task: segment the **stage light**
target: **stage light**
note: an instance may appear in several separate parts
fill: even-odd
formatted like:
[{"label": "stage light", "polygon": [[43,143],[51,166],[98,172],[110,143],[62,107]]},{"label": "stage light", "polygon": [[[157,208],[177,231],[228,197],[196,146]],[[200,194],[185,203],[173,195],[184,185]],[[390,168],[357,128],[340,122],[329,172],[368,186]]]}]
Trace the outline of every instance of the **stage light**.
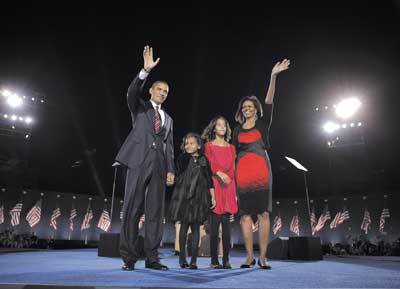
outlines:
[{"label": "stage light", "polygon": [[331,133],[337,130],[340,126],[337,124],[333,122],[329,121],[330,122],[325,123],[323,127],[323,128],[327,133]]},{"label": "stage light", "polygon": [[351,122],[350,127],[354,127],[354,123],[352,123]]},{"label": "stage light", "polygon": [[6,118],[7,120],[8,116],[7,114],[6,114],[4,114],[4,118]]},{"label": "stage light", "polygon": [[345,123],[346,124],[342,124],[342,128],[347,128],[347,124]]},{"label": "stage light", "polygon": [[25,134],[25,138],[28,139],[29,137],[28,133],[26,136]]},{"label": "stage light", "polygon": [[21,106],[23,103],[22,99],[17,95],[16,94],[12,94],[7,97],[7,104],[12,107],[15,108]]},{"label": "stage light", "polygon": [[325,110],[329,109],[328,108],[328,106],[325,106]]},{"label": "stage light", "polygon": [[21,117],[18,118],[20,119],[18,120],[23,121],[23,118]]},{"label": "stage light", "polygon": [[32,122],[32,118],[30,117],[26,117],[25,120],[26,123],[29,124]]},{"label": "stage light", "polygon": [[16,115],[12,115],[11,118],[13,121],[17,120],[17,116]]},{"label": "stage light", "polygon": [[31,101],[35,101],[35,98],[32,97],[31,99],[33,100]]},{"label": "stage light", "polygon": [[13,94],[9,91],[5,89],[5,90],[2,91],[2,95],[6,97],[8,97],[12,95]]},{"label": "stage light", "polygon": [[319,111],[319,108],[317,107],[314,109],[317,111]]},{"label": "stage light", "polygon": [[358,124],[359,127],[363,125],[362,124],[360,121]]},{"label": "stage light", "polygon": [[331,146],[331,142],[327,141],[329,142],[327,142],[328,146]]},{"label": "stage light", "polygon": [[44,100],[41,100],[41,103],[44,103]]},{"label": "stage light", "polygon": [[354,98],[343,99],[340,103],[337,104],[336,111],[337,116],[341,118],[348,118],[355,114],[361,105],[360,99]]},{"label": "stage light", "polygon": [[12,129],[15,129],[15,126],[12,126]]}]

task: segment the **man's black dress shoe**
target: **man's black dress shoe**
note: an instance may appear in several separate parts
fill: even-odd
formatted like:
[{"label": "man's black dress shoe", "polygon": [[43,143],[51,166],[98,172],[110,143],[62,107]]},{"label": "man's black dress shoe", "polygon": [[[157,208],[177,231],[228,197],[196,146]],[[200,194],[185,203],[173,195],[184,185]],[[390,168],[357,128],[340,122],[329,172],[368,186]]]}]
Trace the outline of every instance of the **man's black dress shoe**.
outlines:
[{"label": "man's black dress shoe", "polygon": [[124,264],[121,269],[124,271],[133,271],[135,266],[135,264],[133,263],[124,263]]},{"label": "man's black dress shoe", "polygon": [[157,270],[168,270],[169,268],[165,265],[162,264],[158,262],[153,262],[151,263],[145,263],[145,268]]}]

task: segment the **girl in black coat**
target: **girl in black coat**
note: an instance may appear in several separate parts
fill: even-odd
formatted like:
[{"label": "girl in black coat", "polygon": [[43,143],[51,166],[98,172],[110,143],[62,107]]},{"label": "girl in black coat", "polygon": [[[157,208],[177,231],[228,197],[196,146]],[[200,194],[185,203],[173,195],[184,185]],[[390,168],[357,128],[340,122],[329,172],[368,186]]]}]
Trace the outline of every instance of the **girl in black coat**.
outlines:
[{"label": "girl in black coat", "polygon": [[[198,269],[196,264],[198,252],[200,225],[206,221],[212,208],[216,205],[215,201],[213,184],[210,166],[208,161],[202,152],[203,148],[201,139],[199,135],[194,133],[188,133],[183,139],[181,147],[183,153],[177,158],[176,171],[176,181],[174,191],[171,199],[170,212],[171,219],[175,222],[179,221],[181,224],[179,235],[179,245],[180,249],[179,258],[179,263],[181,268]],[[186,260],[186,245],[187,233],[189,226],[192,233],[192,256],[190,266]]]}]

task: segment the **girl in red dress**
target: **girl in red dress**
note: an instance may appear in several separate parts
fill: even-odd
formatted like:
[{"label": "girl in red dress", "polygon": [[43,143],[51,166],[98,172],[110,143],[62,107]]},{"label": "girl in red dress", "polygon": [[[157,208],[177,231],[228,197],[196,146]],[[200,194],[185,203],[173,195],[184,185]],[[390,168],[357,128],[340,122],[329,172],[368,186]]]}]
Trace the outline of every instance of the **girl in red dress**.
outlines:
[{"label": "girl in red dress", "polygon": [[[237,201],[234,177],[235,175],[235,160],[236,156],[235,147],[229,143],[231,136],[231,131],[227,121],[224,117],[218,116],[212,120],[203,132],[202,137],[205,142],[205,154],[210,163],[215,193],[216,206],[212,211],[210,215],[210,241],[211,267],[215,269],[232,269],[229,261],[230,235],[231,231],[230,226],[230,216],[238,211]],[[220,224],[222,224],[223,264],[221,265],[218,260],[217,247],[218,249],[218,236]]]},{"label": "girl in red dress", "polygon": [[233,143],[237,150],[236,173],[236,180],[240,211],[238,212],[241,217],[240,222],[247,255],[246,260],[241,266],[241,268],[249,268],[255,264],[253,248],[253,232],[252,228],[253,222],[259,222],[259,238],[260,256],[258,262],[259,267],[263,269],[271,269],[271,266],[267,263],[266,259],[270,228],[270,220],[269,215],[272,210],[272,178],[271,167],[268,154],[270,148],[268,139],[272,116],[272,109],[276,78],[279,73],[289,68],[290,61],[286,59],[277,63],[272,70],[270,82],[266,98],[263,104],[254,96],[247,96],[240,101],[235,117],[236,121],[240,124],[234,129],[233,136]]}]

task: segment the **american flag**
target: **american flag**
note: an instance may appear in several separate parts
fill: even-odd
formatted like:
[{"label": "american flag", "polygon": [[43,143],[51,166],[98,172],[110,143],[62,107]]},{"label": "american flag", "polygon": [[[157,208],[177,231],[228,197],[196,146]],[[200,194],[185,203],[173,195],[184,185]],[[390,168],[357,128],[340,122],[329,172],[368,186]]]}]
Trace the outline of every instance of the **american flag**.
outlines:
[{"label": "american flag", "polygon": [[384,230],[385,222],[385,218],[389,218],[390,217],[390,213],[388,208],[384,208],[382,211],[380,218],[379,229],[379,230],[382,234],[385,233]]},{"label": "american flag", "polygon": [[74,205],[73,204],[70,212],[69,223],[70,221],[69,226],[70,231],[73,231],[74,229],[74,222],[73,222],[74,220],[77,216],[77,211]]},{"label": "american flag", "polygon": [[311,228],[312,230],[312,235],[316,234],[315,233],[315,228],[317,224],[317,220],[315,212],[315,208],[313,206],[312,211],[310,217]]},{"label": "american flag", "polygon": [[343,223],[347,220],[350,219],[349,210],[348,212],[347,208],[344,208],[341,214],[339,219],[338,224],[342,224]]},{"label": "american flag", "polygon": [[259,221],[257,220],[254,224],[252,221],[252,232],[254,233],[258,231],[259,229]]},{"label": "american flag", "polygon": [[368,230],[370,229],[371,225],[371,219],[369,211],[366,208],[365,210],[363,220],[361,226],[361,230],[362,230],[366,233],[364,234],[368,234]]},{"label": "american flag", "polygon": [[281,231],[282,227],[282,220],[280,216],[280,215],[276,216],[275,215],[273,226],[273,234],[275,235],[279,232]]},{"label": "american flag", "polygon": [[51,218],[50,224],[50,228],[51,227],[55,230],[57,230],[57,219],[60,215],[61,217],[61,212],[59,206],[57,206],[53,211]]},{"label": "american flag", "polygon": [[90,222],[93,217],[93,213],[89,203],[89,205],[87,209],[86,213],[84,217],[84,219],[81,226],[81,230],[87,229],[90,228]]},{"label": "american flag", "polygon": [[41,209],[42,201],[41,199],[31,208],[26,217],[26,219],[31,227],[33,227],[39,223],[41,218]]},{"label": "american flag", "polygon": [[142,215],[139,220],[138,227],[140,230],[142,228],[145,222],[145,214],[142,214]]},{"label": "american flag", "polygon": [[17,203],[10,211],[11,220],[11,224],[12,226],[16,226],[19,225],[20,221],[20,212],[21,214],[23,204],[21,203]]},{"label": "american flag", "polygon": [[299,218],[297,214],[294,216],[293,217],[291,221],[290,227],[290,231],[291,231],[298,236],[299,236],[300,232],[299,223]]},{"label": "american flag", "polygon": [[341,212],[337,212],[337,213],[334,218],[332,222],[330,224],[330,229],[332,229],[336,228],[339,223],[340,218],[341,214]]},{"label": "american flag", "polygon": [[4,222],[4,206],[3,204],[0,208],[0,224],[3,224]]},{"label": "american flag", "polygon": [[106,209],[104,209],[98,222],[97,227],[106,232],[108,232],[109,229],[111,224],[111,221],[109,213]]},{"label": "american flag", "polygon": [[328,221],[330,218],[331,220],[330,213],[327,207],[326,207],[324,212],[321,214],[315,227],[314,230],[313,234],[314,234],[320,231],[324,226],[327,220]]}]

